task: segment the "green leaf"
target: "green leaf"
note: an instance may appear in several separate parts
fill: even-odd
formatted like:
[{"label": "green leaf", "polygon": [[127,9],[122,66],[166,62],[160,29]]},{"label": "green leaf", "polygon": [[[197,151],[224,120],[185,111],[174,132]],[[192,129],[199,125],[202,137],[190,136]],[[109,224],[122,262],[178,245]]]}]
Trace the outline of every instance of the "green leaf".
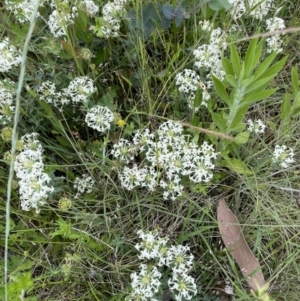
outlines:
[{"label": "green leaf", "polygon": [[234,142],[240,145],[247,143],[249,139],[250,133],[250,131],[244,131],[246,132],[239,133],[235,138]]},{"label": "green leaf", "polygon": [[280,112],[281,121],[283,122],[289,120],[291,116],[292,112],[291,111],[291,103],[290,94],[286,93],[283,101],[281,105]]},{"label": "green leaf", "polygon": [[222,59],[222,63],[225,73],[226,71],[227,76],[229,75],[234,76],[234,72],[231,61],[227,58],[223,57]]},{"label": "green leaf", "polygon": [[237,50],[235,46],[236,45],[231,44],[230,47],[230,60],[232,64],[234,71],[237,77],[241,76],[240,75],[241,68],[240,63],[240,58]]},{"label": "green leaf", "polygon": [[236,111],[235,115],[231,123],[231,127],[230,130],[232,131],[236,131],[236,129],[238,129],[242,128],[243,131],[244,127],[243,129],[240,124],[245,117],[247,111],[249,107],[248,105],[244,105],[240,107],[236,110]]},{"label": "green leaf", "polygon": [[296,96],[299,90],[299,80],[298,75],[297,66],[295,66],[292,68],[292,72],[291,76],[292,80],[292,86],[294,98]]},{"label": "green leaf", "polygon": [[267,98],[276,92],[277,88],[273,88],[275,89],[270,89],[260,92],[252,94],[252,93],[246,96],[243,101],[243,104],[248,105],[250,105],[251,104]]},{"label": "green leaf", "polygon": [[273,78],[273,76],[269,77],[263,78],[259,80],[256,80],[251,84],[247,87],[246,88],[246,93],[251,93],[253,91],[258,90],[262,90],[267,87],[272,80]]},{"label": "green leaf", "polygon": [[228,169],[239,174],[252,175],[253,173],[247,166],[244,162],[239,159],[233,158],[227,158],[221,162],[221,165],[228,168]]},{"label": "green leaf", "polygon": [[218,94],[221,98],[221,99],[225,101],[226,104],[230,107],[232,103],[231,102],[226,90],[223,84],[219,79],[212,75],[212,79],[214,84],[214,86]]},{"label": "green leaf", "polygon": [[237,83],[234,77],[235,76],[230,75],[226,75],[226,79],[231,86],[235,88],[237,88]]},{"label": "green leaf", "polygon": [[255,73],[255,77],[257,81],[258,80],[262,78],[269,77],[273,77],[273,78],[278,74],[285,64],[287,59],[287,56],[283,58],[278,62],[273,65],[259,76],[259,78]]},{"label": "green leaf", "polygon": [[274,52],[266,58],[259,66],[255,73],[255,78],[258,79],[268,68],[272,63],[275,58],[277,54],[278,53]]},{"label": "green leaf", "polygon": [[167,19],[173,19],[175,14],[175,10],[176,11],[174,7],[172,7],[169,3],[165,3],[163,6],[162,11],[164,15]]},{"label": "green leaf", "polygon": [[246,53],[244,63],[245,61],[245,77],[247,78],[251,75],[259,60],[261,55],[262,50],[263,40],[261,40],[258,44],[258,39],[254,39],[251,41]]},{"label": "green leaf", "polygon": [[212,112],[211,111],[211,115],[214,122],[220,131],[224,131],[226,127],[226,120],[223,115]]},{"label": "green leaf", "polygon": [[208,6],[213,10],[218,11],[222,9],[229,9],[233,6],[226,0],[212,0],[208,2]]}]

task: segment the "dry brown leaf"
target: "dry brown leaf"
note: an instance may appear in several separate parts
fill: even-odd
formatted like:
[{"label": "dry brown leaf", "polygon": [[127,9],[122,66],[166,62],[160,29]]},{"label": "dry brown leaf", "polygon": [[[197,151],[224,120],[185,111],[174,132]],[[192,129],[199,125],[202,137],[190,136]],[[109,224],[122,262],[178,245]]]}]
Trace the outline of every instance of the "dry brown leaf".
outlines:
[{"label": "dry brown leaf", "polygon": [[253,254],[244,238],[239,222],[237,218],[229,208],[226,203],[224,199],[220,199],[217,211],[217,217],[219,228],[220,233],[223,241],[226,247],[230,253],[236,261],[243,275],[247,280],[252,289],[256,291],[260,289],[265,283],[264,279],[259,262]]}]

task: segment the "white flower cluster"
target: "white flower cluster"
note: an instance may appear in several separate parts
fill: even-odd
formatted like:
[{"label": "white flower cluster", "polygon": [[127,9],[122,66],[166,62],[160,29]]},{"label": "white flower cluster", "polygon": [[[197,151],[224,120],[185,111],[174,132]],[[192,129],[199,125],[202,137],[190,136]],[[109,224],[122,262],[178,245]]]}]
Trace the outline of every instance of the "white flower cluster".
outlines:
[{"label": "white flower cluster", "polygon": [[231,15],[234,20],[236,20],[240,18],[244,15],[246,11],[246,7],[244,1],[242,0],[228,0],[229,2],[232,6],[231,11]]},{"label": "white flower cluster", "polygon": [[[9,11],[13,12],[14,15],[18,22],[23,23],[30,21],[31,21],[32,15],[36,5],[38,1],[36,0],[29,0],[17,1],[5,0],[5,8]],[[39,7],[43,6],[45,1],[41,0],[39,2]],[[40,15],[38,11],[37,13],[37,17],[41,16]]]},{"label": "white flower cluster", "polygon": [[78,15],[78,11],[76,6],[72,5],[72,3],[68,0],[64,0],[58,1],[52,0],[50,3],[52,9],[54,9],[50,16],[49,17],[48,24],[50,31],[53,35],[53,36],[58,38],[59,37],[66,36],[67,34],[67,29],[68,25],[73,24],[74,24],[75,19]]},{"label": "white flower cluster", "polygon": [[[184,94],[187,98],[188,107],[195,110],[197,113],[201,105],[207,106],[207,102],[210,98],[210,94],[208,93],[206,85],[202,82],[201,83],[200,77],[195,71],[188,69],[184,69],[183,72],[177,74],[175,78],[176,82],[175,82],[177,86],[179,91]],[[199,107],[195,107],[194,102],[195,96],[198,88],[199,86],[202,90],[202,102]]]},{"label": "white flower cluster", "polygon": [[38,214],[40,210],[40,206],[44,204],[50,193],[54,191],[53,187],[48,185],[51,180],[48,174],[44,172],[44,166],[42,159],[43,148],[41,144],[37,138],[38,134],[37,133],[25,134],[21,139],[23,143],[23,149],[16,157],[14,165],[14,169],[19,180],[19,192],[20,196],[21,206],[23,210],[28,211],[32,208],[34,208]]},{"label": "white flower cluster", "polygon": [[120,17],[124,11],[124,7],[128,0],[114,0],[113,2],[109,2],[105,4],[102,10],[103,19],[105,24],[105,25],[101,27],[101,29],[105,37],[115,37],[119,36],[119,32],[121,24]]},{"label": "white flower cluster", "polygon": [[14,103],[14,97],[16,93],[15,88],[15,82],[14,82],[7,78],[1,81],[0,79],[0,123],[1,125],[5,125],[12,122],[12,117],[14,113],[15,108]]},{"label": "white flower cluster", "polygon": [[[196,295],[197,291],[194,278],[188,275],[192,267],[194,255],[188,253],[190,249],[186,246],[181,245],[175,246],[168,244],[168,239],[159,237],[158,232],[154,231],[146,233],[140,230],[137,233],[142,241],[141,243],[136,244],[135,248],[140,252],[139,259],[156,260],[158,267],[165,269],[167,268],[171,271],[172,276],[168,281],[168,285],[170,290],[174,295],[175,300],[181,301],[184,297],[184,300],[190,300]],[[140,264],[140,274],[132,273],[131,275],[132,283],[131,281],[132,291],[127,300],[149,300],[148,297],[155,301],[155,295],[159,290],[161,286],[160,277],[161,279],[162,274],[155,265],[149,266],[145,264]]]},{"label": "white flower cluster", "polygon": [[98,6],[91,0],[81,0],[80,2],[83,6],[88,14],[92,16],[96,15],[99,11],[99,6]]},{"label": "white flower cluster", "polygon": [[99,106],[95,106],[89,110],[89,111],[86,115],[85,121],[89,127],[95,129],[100,132],[105,132],[105,131],[110,129],[112,121],[114,120],[114,116],[112,111],[109,108],[100,106],[98,105]]},{"label": "white flower cluster", "polygon": [[91,176],[84,175],[81,177],[76,177],[74,183],[74,188],[78,190],[78,193],[85,193],[85,192],[89,193],[91,192],[93,187],[95,183]]},{"label": "white flower cluster", "polygon": [[86,104],[88,101],[90,96],[97,91],[97,90],[93,83],[92,79],[85,76],[81,76],[83,77],[78,77],[72,80],[67,88],[62,89],[61,91],[57,91],[56,84],[50,81],[45,81],[37,90],[41,99],[48,103],[52,104],[56,107],[61,107],[64,105],[69,104],[71,100],[73,104],[80,103]]},{"label": "white flower cluster", "polygon": [[9,38],[6,37],[1,43],[0,41],[0,72],[6,72],[10,70],[14,66],[16,66],[20,64],[21,60],[21,52],[16,49],[9,41]]},{"label": "white flower cluster", "polygon": [[257,19],[262,20],[267,15],[273,4],[273,0],[248,0],[248,2],[250,10],[250,15],[251,15]]},{"label": "white flower cluster", "polygon": [[111,153],[114,157],[126,164],[132,162],[135,156],[144,152],[145,159],[143,162],[143,167],[139,167],[135,164],[130,168],[125,166],[119,174],[122,187],[130,190],[137,186],[144,187],[150,191],[154,191],[158,185],[164,189],[163,198],[175,200],[178,196],[182,195],[183,187],[181,184],[182,178],[186,176],[195,183],[208,182],[212,179],[213,175],[212,171],[215,167],[212,161],[217,155],[212,146],[205,141],[200,147],[191,140],[189,135],[183,135],[183,128],[178,122],[170,121],[161,124],[155,135],[147,129],[143,132],[138,130],[133,139],[133,144],[125,139],[121,139],[119,143],[115,144]]},{"label": "white flower cluster", "polygon": [[261,119],[258,119],[254,121],[250,119],[248,121],[247,119],[248,129],[248,130],[257,134],[263,134],[265,130],[266,126],[262,121]]},{"label": "white flower cluster", "polygon": [[[268,45],[268,49],[267,52],[269,53],[277,51],[278,53],[283,51],[282,47],[281,47],[283,42],[282,41],[279,34],[274,34],[266,39],[267,45]],[[266,26],[268,31],[276,31],[280,30],[285,29],[285,23],[283,19],[276,17],[266,20]]]},{"label": "white flower cluster", "polygon": [[273,163],[275,163],[279,165],[283,168],[287,168],[295,161],[294,158],[294,153],[293,149],[289,148],[285,145],[279,146],[281,145],[276,145],[273,153],[273,157],[272,159]]}]

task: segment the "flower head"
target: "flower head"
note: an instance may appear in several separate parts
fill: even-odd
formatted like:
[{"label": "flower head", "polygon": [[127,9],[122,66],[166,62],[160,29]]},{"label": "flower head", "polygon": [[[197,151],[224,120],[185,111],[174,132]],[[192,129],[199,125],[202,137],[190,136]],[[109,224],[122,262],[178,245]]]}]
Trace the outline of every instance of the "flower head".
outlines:
[{"label": "flower head", "polygon": [[20,64],[21,60],[21,52],[16,49],[12,44],[10,44],[9,40],[6,36],[2,42],[0,42],[0,72],[6,72],[10,70],[13,66],[16,66]]},{"label": "flower head", "polygon": [[89,127],[95,129],[100,132],[103,132],[110,129],[112,123],[114,119],[113,112],[112,114],[111,110],[106,107],[98,106],[94,106],[96,107],[91,108],[89,112],[87,114],[85,120]]},{"label": "flower head", "polygon": [[279,164],[282,168],[287,168],[295,161],[294,158],[294,153],[293,149],[289,148],[285,145],[279,146],[281,145],[276,145],[273,153],[273,157],[272,159],[273,163]]}]

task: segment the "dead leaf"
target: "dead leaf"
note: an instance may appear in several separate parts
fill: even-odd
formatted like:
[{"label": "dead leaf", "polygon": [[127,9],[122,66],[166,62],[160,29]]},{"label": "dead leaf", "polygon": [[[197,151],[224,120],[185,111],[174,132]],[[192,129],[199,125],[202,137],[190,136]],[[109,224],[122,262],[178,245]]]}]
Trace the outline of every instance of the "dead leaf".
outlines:
[{"label": "dead leaf", "polygon": [[239,222],[237,218],[229,208],[226,203],[224,199],[220,199],[217,211],[217,217],[219,229],[222,239],[226,247],[230,253],[236,261],[243,275],[247,280],[250,286],[256,291],[260,289],[265,283],[265,281],[261,269],[261,267],[257,259],[253,254],[244,238]]}]

